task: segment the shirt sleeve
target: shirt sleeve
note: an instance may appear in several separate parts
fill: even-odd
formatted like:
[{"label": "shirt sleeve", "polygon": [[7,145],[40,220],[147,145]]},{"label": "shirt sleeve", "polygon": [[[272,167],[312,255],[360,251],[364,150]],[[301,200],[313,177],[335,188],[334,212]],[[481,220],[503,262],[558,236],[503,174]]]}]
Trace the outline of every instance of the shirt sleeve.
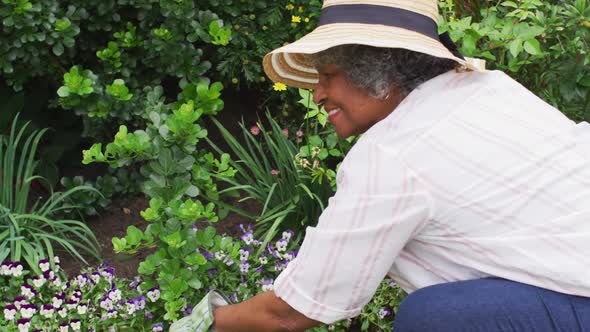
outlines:
[{"label": "shirt sleeve", "polygon": [[310,318],[327,324],[358,315],[364,305],[368,303],[403,247],[429,218],[431,201],[429,195],[409,169],[400,162],[396,154],[375,143],[359,141],[343,161],[337,176],[337,191],[320,217],[317,227],[308,227],[299,254],[278,277],[274,284],[275,294],[301,313]]}]

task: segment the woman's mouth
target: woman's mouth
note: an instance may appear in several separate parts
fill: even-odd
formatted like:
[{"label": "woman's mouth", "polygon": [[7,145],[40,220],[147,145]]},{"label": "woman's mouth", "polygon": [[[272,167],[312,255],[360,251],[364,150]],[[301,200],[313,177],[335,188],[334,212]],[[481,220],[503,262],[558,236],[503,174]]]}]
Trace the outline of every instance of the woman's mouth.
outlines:
[{"label": "woman's mouth", "polygon": [[339,114],[340,116],[341,111],[340,107],[329,111],[328,116],[328,120],[332,122]]}]

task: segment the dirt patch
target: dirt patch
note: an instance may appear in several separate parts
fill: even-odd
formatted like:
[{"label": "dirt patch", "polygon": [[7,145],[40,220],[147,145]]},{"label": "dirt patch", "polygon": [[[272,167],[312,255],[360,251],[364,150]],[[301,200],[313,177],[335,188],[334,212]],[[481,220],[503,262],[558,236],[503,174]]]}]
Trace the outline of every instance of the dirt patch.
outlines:
[{"label": "dirt patch", "polygon": [[[100,245],[102,259],[115,269],[116,275],[120,277],[131,278],[137,275],[138,264],[157,249],[144,249],[133,255],[114,253],[111,238],[116,237],[124,237],[129,226],[133,225],[144,231],[148,224],[141,216],[140,212],[149,206],[147,197],[141,197],[115,198],[110,206],[98,216],[87,219],[87,224],[94,233]],[[253,220],[231,212],[227,217],[216,223],[201,224],[198,226],[212,226],[216,228],[218,233],[235,236],[240,234],[239,224],[252,224]],[[62,267],[69,277],[76,275],[87,265],[65,253],[60,253]],[[248,200],[244,202],[233,200],[226,202],[254,214],[261,210],[260,204],[252,200]],[[97,266],[102,262],[91,258],[88,266]]]},{"label": "dirt patch", "polygon": [[[125,236],[127,227],[133,225],[143,230],[147,227],[148,223],[140,216],[140,212],[148,207],[148,200],[144,197],[133,197],[129,198],[124,198],[114,199],[112,204],[98,216],[87,219],[87,224],[94,233],[100,245],[102,258],[114,267],[117,275],[123,277],[131,278],[137,274],[137,268],[140,262],[152,252],[147,250],[141,251],[134,255],[130,255],[116,254],[113,250],[111,239],[114,237],[121,237]],[[62,266],[68,276],[74,276],[87,265],[77,260],[64,254],[62,258]],[[90,266],[96,266],[102,262],[92,258],[89,262]]]}]

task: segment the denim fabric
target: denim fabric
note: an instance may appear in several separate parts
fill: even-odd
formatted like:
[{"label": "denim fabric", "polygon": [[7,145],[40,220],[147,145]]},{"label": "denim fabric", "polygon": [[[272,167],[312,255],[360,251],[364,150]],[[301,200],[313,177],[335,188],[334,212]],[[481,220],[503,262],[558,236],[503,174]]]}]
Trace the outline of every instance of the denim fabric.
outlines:
[{"label": "denim fabric", "polygon": [[401,304],[394,322],[394,332],[432,332],[436,331],[449,332],[468,331],[479,332],[498,331],[502,332],[525,331],[554,331],[567,332],[590,331],[590,298],[568,295],[508,280],[492,278],[448,283],[427,287],[411,293]]}]

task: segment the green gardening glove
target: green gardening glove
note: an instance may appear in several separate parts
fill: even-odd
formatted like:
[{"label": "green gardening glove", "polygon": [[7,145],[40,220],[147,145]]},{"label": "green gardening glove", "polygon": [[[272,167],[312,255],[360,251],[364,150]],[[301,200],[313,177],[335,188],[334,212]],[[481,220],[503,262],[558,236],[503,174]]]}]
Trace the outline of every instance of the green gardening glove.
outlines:
[{"label": "green gardening glove", "polygon": [[228,305],[230,302],[220,293],[218,291],[212,290],[200,301],[198,305],[194,307],[191,314],[173,323],[170,328],[169,332],[208,332],[215,331],[211,328],[214,320],[213,313],[214,309],[218,307]]}]

